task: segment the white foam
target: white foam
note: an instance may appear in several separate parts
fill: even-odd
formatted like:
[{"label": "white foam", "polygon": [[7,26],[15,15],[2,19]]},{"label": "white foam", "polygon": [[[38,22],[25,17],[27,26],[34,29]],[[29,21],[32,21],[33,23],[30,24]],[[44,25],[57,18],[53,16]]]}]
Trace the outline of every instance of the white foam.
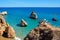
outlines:
[{"label": "white foam", "polygon": [[16,37],[15,36],[15,40],[22,40],[20,38]]}]

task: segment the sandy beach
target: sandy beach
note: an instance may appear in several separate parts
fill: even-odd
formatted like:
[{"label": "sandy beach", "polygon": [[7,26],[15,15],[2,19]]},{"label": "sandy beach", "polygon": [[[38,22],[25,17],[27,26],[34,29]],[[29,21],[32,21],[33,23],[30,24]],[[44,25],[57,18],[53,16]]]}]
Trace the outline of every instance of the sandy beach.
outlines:
[{"label": "sandy beach", "polygon": [[12,38],[7,38],[0,36],[0,40],[15,40]]}]

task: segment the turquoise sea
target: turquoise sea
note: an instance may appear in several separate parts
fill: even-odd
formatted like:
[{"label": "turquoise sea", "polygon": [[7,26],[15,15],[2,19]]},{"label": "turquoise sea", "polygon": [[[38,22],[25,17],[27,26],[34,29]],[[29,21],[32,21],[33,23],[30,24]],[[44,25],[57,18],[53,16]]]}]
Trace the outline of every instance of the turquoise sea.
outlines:
[{"label": "turquoise sea", "polygon": [[[47,19],[49,21],[47,22],[54,26],[59,27],[60,27],[60,8],[54,7],[20,7],[16,8],[18,7],[11,7],[13,8],[8,7],[10,8],[6,7],[7,8],[3,7],[5,8],[1,7],[0,10],[0,12],[5,11],[7,11],[9,13],[5,16],[4,17],[6,21],[7,22],[13,27],[16,33],[16,36],[22,39],[23,40],[26,35],[33,29],[36,28],[39,23],[40,20],[43,19]],[[28,23],[28,26],[26,27],[21,27],[16,24],[19,24],[22,18],[23,19]],[[38,19],[37,20],[31,19],[29,17],[32,11],[33,11],[38,15]],[[56,17],[58,21],[56,22],[54,22],[51,20],[54,16],[54,12],[56,15]]]}]

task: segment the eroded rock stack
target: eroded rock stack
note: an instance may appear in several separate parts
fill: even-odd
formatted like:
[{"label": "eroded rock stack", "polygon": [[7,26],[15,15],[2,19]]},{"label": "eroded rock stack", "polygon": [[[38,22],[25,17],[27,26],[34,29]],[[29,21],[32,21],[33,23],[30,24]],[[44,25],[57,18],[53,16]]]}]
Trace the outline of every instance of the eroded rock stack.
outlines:
[{"label": "eroded rock stack", "polygon": [[30,16],[31,19],[37,19],[38,18],[36,13],[33,11],[32,12]]},{"label": "eroded rock stack", "polygon": [[13,37],[14,39],[15,35],[15,32],[12,27],[9,26],[5,21],[3,17],[3,16],[0,15],[0,36],[9,37],[7,38],[12,38]]},{"label": "eroded rock stack", "polygon": [[56,28],[51,26],[51,25],[47,23],[42,21],[39,25],[38,28],[31,30],[31,32],[23,39],[26,40],[60,40],[60,28]]},{"label": "eroded rock stack", "polygon": [[27,26],[28,24],[27,23],[23,18],[20,23],[20,26]]}]

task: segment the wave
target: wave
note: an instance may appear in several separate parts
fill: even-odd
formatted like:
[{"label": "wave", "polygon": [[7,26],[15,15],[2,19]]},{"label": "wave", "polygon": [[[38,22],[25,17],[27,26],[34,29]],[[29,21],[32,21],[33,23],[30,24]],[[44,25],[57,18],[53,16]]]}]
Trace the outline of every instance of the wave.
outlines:
[{"label": "wave", "polygon": [[14,40],[21,40],[21,39],[17,37],[16,36]]}]

